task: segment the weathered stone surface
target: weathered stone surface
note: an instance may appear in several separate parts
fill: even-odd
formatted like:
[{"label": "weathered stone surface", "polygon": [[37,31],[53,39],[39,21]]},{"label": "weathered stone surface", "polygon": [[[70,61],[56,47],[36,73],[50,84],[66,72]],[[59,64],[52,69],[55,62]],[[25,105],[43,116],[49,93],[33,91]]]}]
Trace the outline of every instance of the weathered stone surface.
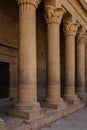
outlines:
[{"label": "weathered stone surface", "polygon": [[63,103],[64,103],[64,107],[66,106],[64,102],[60,95],[61,95],[60,92],[60,36],[59,32],[60,33],[59,29],[62,18],[64,13],[63,9],[59,9],[52,7],[49,6],[45,8],[45,17],[47,25],[47,78],[46,76],[47,80],[47,93],[45,101],[43,104],[43,106],[51,108],[60,109],[62,109]]},{"label": "weathered stone surface", "polygon": [[3,115],[3,119],[5,120],[7,128],[6,130],[21,130],[21,129],[25,130],[24,128],[26,128],[26,130],[28,129],[28,130],[32,130],[30,129],[35,130],[40,129],[42,127],[48,125],[57,120],[70,114],[81,109],[82,108],[86,106],[86,103],[80,102],[79,104],[68,106],[68,108],[64,110],[60,111],[61,110],[57,110],[49,109],[45,108],[45,116],[37,120],[33,121],[26,120],[22,118],[13,117],[7,116],[5,114],[5,118]]},{"label": "weathered stone surface", "polygon": [[85,46],[87,39],[87,37],[85,33],[78,33],[77,38],[77,45],[76,54],[77,58],[75,59],[77,59],[76,70],[76,92],[79,98],[84,99],[86,99],[86,93],[85,89],[86,91],[85,86],[86,86],[85,83]]},{"label": "weathered stone surface", "polygon": [[87,111],[87,107],[85,108],[84,108],[81,110],[70,115],[68,115],[68,116],[61,119],[49,125],[48,125],[45,127],[39,130],[58,130],[56,129],[61,130],[69,130],[67,129],[72,130],[81,130],[79,129],[84,130],[86,130],[87,126],[87,116],[86,115]]},{"label": "weathered stone surface", "polygon": [[5,122],[1,119],[3,118],[0,118],[0,130],[6,130]]},{"label": "weathered stone surface", "polygon": [[65,100],[69,103],[74,103],[79,102],[79,100],[77,96],[75,94],[75,62],[76,64],[75,57],[75,38],[79,25],[76,23],[68,22],[64,22],[64,26],[63,29],[65,37],[65,83],[64,92],[64,96],[63,96]]},{"label": "weathered stone surface", "polygon": [[[0,4],[0,62],[8,62],[10,65],[10,96],[6,99],[1,99],[4,103],[9,100],[13,100],[18,97],[18,102],[15,106],[15,109],[10,110],[10,114],[28,119],[28,123],[24,118],[21,123],[12,125],[13,127],[10,125],[9,129],[16,129],[16,125],[17,125],[17,129],[25,129],[23,128],[30,129],[35,129],[39,128],[56,120],[85,106],[84,102],[78,105],[80,101],[75,92],[75,65],[76,67],[75,58],[75,41],[76,43],[75,36],[76,36],[78,27],[86,32],[87,30],[87,15],[86,8],[82,5],[80,1],[73,0],[61,0],[57,2],[57,0],[45,0],[45,15],[47,27],[43,19],[44,1],[36,0],[18,0],[18,4],[17,6],[16,0],[9,0],[10,2],[7,0],[2,0]],[[45,117],[42,118],[43,114],[42,109],[38,103],[37,96],[40,101],[46,98],[46,107],[56,108],[58,110],[49,110],[52,112],[45,112]],[[65,108],[66,104],[61,97],[63,97],[64,94],[64,98],[68,103],[69,101],[71,106]],[[63,84],[65,88],[63,92],[61,92],[61,81],[65,82],[65,85]],[[17,48],[19,48],[19,65],[17,60],[18,59]],[[60,52],[63,57],[64,54],[66,59],[60,58]],[[79,40],[81,44],[85,39],[83,38]],[[37,87],[40,88],[37,95]],[[29,122],[36,119],[38,120],[34,122]],[[82,88],[80,85],[79,89],[81,92]],[[19,4],[19,16],[18,13],[18,6]],[[84,97],[84,93],[83,92],[81,96]],[[63,30],[63,22],[64,24],[64,33]],[[61,78],[65,77],[65,81]],[[65,68],[61,69],[63,65]],[[60,111],[61,107],[64,109]],[[65,40],[63,39],[65,34]],[[37,76],[38,74],[38,82],[37,80]],[[85,77],[81,75],[81,78]],[[37,82],[40,84],[37,86]],[[40,99],[40,96],[44,98]],[[72,104],[76,104],[73,106],[72,108]],[[18,46],[18,41],[20,42]],[[84,57],[79,57],[82,59]],[[47,57],[47,62],[45,61]],[[18,66],[20,67],[18,71]],[[77,72],[82,72],[81,70]],[[65,71],[65,76],[63,75]],[[18,89],[18,94],[16,93]],[[47,92],[47,97],[45,96]],[[36,118],[42,117],[39,119]],[[37,73],[37,69],[39,72]],[[19,78],[18,76],[19,71]],[[18,23],[19,20],[19,25]],[[18,30],[19,27],[19,32]],[[65,55],[64,53],[65,50]],[[81,82],[82,84],[82,79]],[[46,89],[47,86],[47,91]],[[44,94],[43,92],[44,89]],[[18,39],[19,36],[19,40]]]}]

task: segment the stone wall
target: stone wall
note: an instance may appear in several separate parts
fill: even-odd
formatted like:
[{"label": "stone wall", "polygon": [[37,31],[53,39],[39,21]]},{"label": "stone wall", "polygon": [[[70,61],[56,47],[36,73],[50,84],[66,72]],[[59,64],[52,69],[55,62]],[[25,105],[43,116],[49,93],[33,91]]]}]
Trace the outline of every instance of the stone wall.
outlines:
[{"label": "stone wall", "polygon": [[[0,3],[0,44],[1,42],[0,49],[0,61],[5,62],[9,62],[10,64],[11,69],[10,70],[10,96],[11,98],[15,97],[16,99],[17,95],[18,79],[18,34],[18,17],[19,19],[18,12],[18,7],[16,1],[14,0],[13,1],[11,0],[8,2],[8,0],[1,0]],[[46,26],[45,21],[43,15],[43,3],[41,3],[41,4],[37,10],[37,26],[37,58],[37,86],[38,100],[41,101],[45,98],[46,94],[46,34]]]},{"label": "stone wall", "polygon": [[9,98],[13,100],[16,100],[17,96],[17,92],[18,80],[18,50],[14,48],[5,46],[6,45],[0,44],[0,62],[4,62],[9,63],[10,67],[10,71],[9,69],[10,73],[10,97]]},{"label": "stone wall", "polygon": [[0,43],[4,43],[3,44],[18,48],[18,8],[15,0],[1,0],[0,3]]},{"label": "stone wall", "polygon": [[0,3],[0,62],[5,62],[10,64],[10,71],[9,69],[10,73],[10,96],[9,98],[13,100],[16,100],[17,96],[17,92],[18,80],[18,8],[15,0],[1,0]]}]

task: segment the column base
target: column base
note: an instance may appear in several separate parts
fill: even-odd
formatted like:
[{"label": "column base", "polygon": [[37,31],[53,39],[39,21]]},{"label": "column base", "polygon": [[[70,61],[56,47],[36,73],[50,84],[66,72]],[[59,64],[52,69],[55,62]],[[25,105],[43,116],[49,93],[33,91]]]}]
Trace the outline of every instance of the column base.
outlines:
[{"label": "column base", "polygon": [[77,104],[81,101],[80,100],[77,96],[77,95],[72,96],[66,95],[63,96],[65,101],[70,105],[71,104]]},{"label": "column base", "polygon": [[76,93],[80,99],[85,100],[86,100],[87,95],[85,94],[87,93],[82,92],[84,93],[79,93],[81,92],[77,93]]},{"label": "column base", "polygon": [[43,107],[45,107],[58,110],[62,110],[66,108],[67,108],[67,103],[61,98],[56,101],[54,100],[55,101],[48,99],[46,99],[42,104]]},{"label": "column base", "polygon": [[30,121],[33,120],[40,118],[44,116],[44,109],[41,108],[39,104],[40,103],[32,105],[20,104],[15,104],[15,108],[10,110],[8,113],[9,115],[19,117],[24,118]]}]

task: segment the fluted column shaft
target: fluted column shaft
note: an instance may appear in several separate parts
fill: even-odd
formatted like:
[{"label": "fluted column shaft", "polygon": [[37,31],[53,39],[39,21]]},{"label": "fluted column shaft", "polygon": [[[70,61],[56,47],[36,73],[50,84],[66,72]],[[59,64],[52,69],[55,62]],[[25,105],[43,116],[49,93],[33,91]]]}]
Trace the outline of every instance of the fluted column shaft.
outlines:
[{"label": "fluted column shaft", "polygon": [[77,73],[76,77],[77,75],[76,80],[77,78],[76,82],[77,80],[76,85],[77,85],[76,88],[76,92],[79,98],[80,97],[82,99],[84,99],[86,97],[85,90],[85,49],[86,39],[86,35],[84,34],[79,33],[77,37],[77,62],[76,67]]},{"label": "fluted column shaft", "polygon": [[54,105],[57,109],[57,105],[58,103],[61,104],[62,100],[60,92],[61,91],[60,84],[60,34],[59,29],[61,21],[64,11],[61,9],[56,9],[53,7],[47,7],[45,10],[45,17],[47,25],[47,96],[45,104],[46,106],[51,107],[53,103]]},{"label": "fluted column shaft", "polygon": [[18,0],[19,8],[19,89],[18,98],[18,102],[19,103],[15,104],[15,109],[9,111],[11,112],[8,112],[12,115],[16,115],[17,116],[26,118],[30,119],[30,120],[34,118],[34,119],[40,117],[41,115],[40,105],[41,104],[37,103],[37,81],[36,64],[36,8],[38,5],[40,1],[41,0]]},{"label": "fluted column shaft", "polygon": [[77,100],[77,96],[75,94],[75,38],[78,27],[78,24],[73,23],[75,24],[72,23],[72,22],[64,22],[64,29],[63,27],[65,38],[65,74],[64,78],[65,76],[65,81],[64,94],[64,98],[67,102],[71,103],[75,103]]}]

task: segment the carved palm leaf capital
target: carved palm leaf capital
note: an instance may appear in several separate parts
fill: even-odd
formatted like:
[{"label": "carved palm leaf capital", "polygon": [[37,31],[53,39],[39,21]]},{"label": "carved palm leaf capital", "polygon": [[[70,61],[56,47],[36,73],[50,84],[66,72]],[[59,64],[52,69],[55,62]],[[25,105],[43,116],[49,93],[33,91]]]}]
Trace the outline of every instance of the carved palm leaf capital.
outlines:
[{"label": "carved palm leaf capital", "polygon": [[50,7],[46,7],[45,10],[44,17],[45,15],[46,22],[47,24],[51,23],[55,23],[60,24],[62,17],[64,13],[64,10],[59,8],[54,8],[56,7],[48,6]]},{"label": "carved palm leaf capital", "polygon": [[85,33],[78,33],[76,38],[77,44],[85,44],[87,40],[87,34]]},{"label": "carved palm leaf capital", "polygon": [[68,22],[64,22],[63,26],[63,30],[65,35],[76,35],[78,29],[80,25],[77,23]]}]

